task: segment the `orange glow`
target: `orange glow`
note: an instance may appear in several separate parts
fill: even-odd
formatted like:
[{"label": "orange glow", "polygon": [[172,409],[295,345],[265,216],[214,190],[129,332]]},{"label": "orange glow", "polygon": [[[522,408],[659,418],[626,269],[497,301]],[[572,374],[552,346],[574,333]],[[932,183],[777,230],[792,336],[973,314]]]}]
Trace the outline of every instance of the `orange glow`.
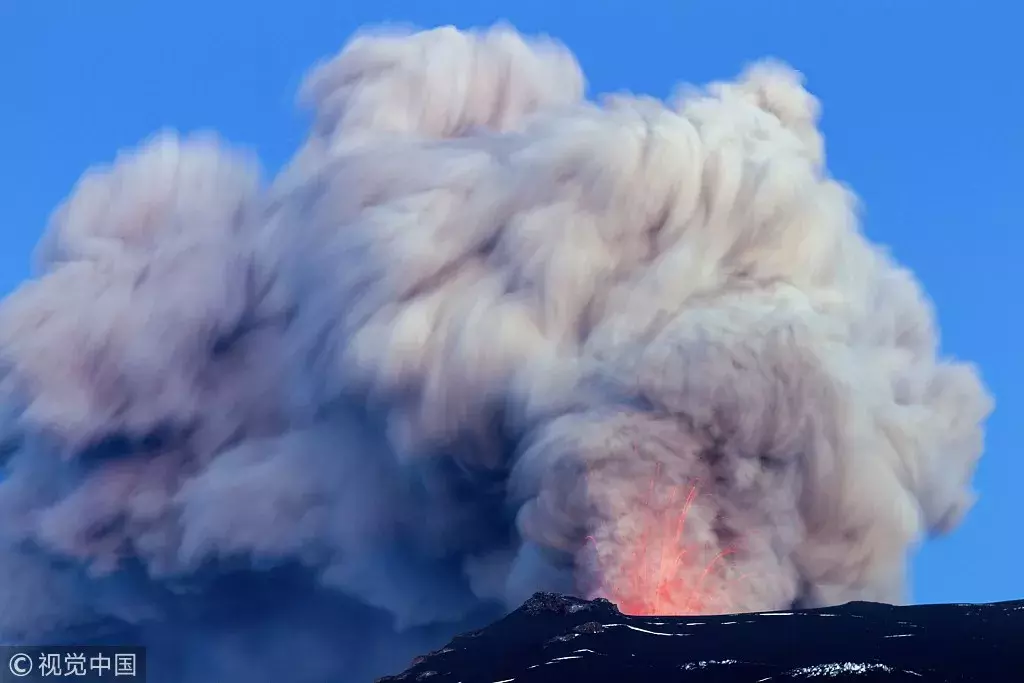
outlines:
[{"label": "orange glow", "polygon": [[[723,614],[736,611],[726,586],[744,578],[725,580],[714,570],[734,552],[733,547],[722,550],[707,561],[707,551],[698,544],[687,542],[685,537],[687,517],[698,494],[698,487],[695,483],[689,489],[680,509],[678,504],[680,489],[674,489],[672,499],[642,532],[630,557],[618,560],[628,578],[623,585],[604,586],[603,595],[616,604],[624,614],[644,616],[673,615]],[[653,480],[647,503],[649,508],[655,485]],[[588,542],[595,542],[593,537],[588,537]]]}]

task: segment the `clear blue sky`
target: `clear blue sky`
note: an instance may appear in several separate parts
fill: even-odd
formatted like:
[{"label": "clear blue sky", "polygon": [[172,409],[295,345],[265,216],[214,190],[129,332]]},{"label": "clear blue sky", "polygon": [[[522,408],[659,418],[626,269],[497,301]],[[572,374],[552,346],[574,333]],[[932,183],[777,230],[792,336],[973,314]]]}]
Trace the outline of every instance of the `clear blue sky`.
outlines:
[{"label": "clear blue sky", "polygon": [[65,196],[82,170],[164,127],[217,129],[232,141],[255,147],[271,170],[284,162],[304,134],[305,121],[292,104],[302,74],[316,59],[333,53],[357,26],[389,20],[426,26],[451,23],[466,27],[506,19],[525,32],[545,31],[567,42],[582,62],[595,92],[626,89],[666,96],[677,81],[701,82],[734,75],[745,63],[768,54],[788,61],[807,75],[810,87],[823,101],[831,170],[864,199],[866,232],[916,271],[937,303],[947,351],[977,361],[998,400],[978,481],[983,499],[955,536],[929,545],[915,562],[916,600],[928,602],[1024,598],[1024,490],[1024,463],[1016,445],[1024,439],[1024,376],[1019,349],[1024,213],[1024,39],[1024,1],[1009,0],[278,0],[0,0],[0,292],[7,292],[27,275],[29,254],[52,208]]}]

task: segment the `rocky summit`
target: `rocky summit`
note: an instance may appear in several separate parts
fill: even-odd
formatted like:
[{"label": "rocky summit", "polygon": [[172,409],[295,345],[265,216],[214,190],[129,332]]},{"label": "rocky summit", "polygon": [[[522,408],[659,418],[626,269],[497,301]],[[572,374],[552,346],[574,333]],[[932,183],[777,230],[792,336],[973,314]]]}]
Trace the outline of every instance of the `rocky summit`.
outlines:
[{"label": "rocky summit", "polygon": [[537,593],[517,610],[484,629],[458,636],[442,649],[416,659],[404,673],[380,679],[380,683],[530,683],[580,681],[702,683],[766,683],[796,681],[881,681],[1009,683],[1024,680],[1024,601],[995,603],[899,606],[857,601],[832,608],[711,616],[667,617],[628,616],[607,600],[588,601],[549,593]]}]

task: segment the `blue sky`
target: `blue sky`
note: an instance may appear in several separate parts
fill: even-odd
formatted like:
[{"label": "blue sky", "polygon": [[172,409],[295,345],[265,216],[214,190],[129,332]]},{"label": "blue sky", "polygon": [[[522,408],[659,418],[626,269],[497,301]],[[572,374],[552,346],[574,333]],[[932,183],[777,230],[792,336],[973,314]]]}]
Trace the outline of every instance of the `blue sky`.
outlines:
[{"label": "blue sky", "polygon": [[187,131],[214,127],[231,141],[256,148],[270,170],[284,162],[304,134],[305,120],[292,104],[302,74],[315,60],[333,53],[358,26],[386,21],[428,26],[451,23],[465,27],[506,19],[525,32],[547,32],[565,41],[582,61],[594,92],[626,89],[663,96],[679,81],[700,82],[734,75],[745,63],[766,55],[781,57],[808,75],[809,87],[822,99],[831,170],[863,198],[865,231],[915,270],[938,305],[945,351],[978,362],[998,402],[977,482],[983,498],[956,535],[928,545],[915,561],[915,599],[926,602],[999,600],[1024,597],[1024,491],[1024,464],[1015,445],[1024,439],[1024,372],[1019,355],[1022,228],[1024,221],[1023,47],[1018,28],[1024,23],[1024,4],[1015,0],[457,0],[87,0],[0,0],[0,294],[28,275],[29,254],[50,213],[85,168],[167,126]]}]

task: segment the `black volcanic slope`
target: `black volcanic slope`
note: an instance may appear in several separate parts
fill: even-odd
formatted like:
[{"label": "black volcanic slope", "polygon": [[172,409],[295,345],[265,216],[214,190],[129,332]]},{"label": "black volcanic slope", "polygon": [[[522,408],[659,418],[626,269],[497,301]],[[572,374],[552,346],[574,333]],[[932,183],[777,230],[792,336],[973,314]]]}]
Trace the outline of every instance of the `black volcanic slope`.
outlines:
[{"label": "black volcanic slope", "polygon": [[435,683],[646,682],[782,683],[788,681],[876,681],[1024,683],[1024,601],[974,605],[897,606],[860,602],[824,609],[701,617],[635,617],[623,615],[612,603],[604,600],[589,601],[539,592],[512,614],[482,630],[457,637],[445,648],[420,658],[404,673],[379,680],[392,683]]}]

